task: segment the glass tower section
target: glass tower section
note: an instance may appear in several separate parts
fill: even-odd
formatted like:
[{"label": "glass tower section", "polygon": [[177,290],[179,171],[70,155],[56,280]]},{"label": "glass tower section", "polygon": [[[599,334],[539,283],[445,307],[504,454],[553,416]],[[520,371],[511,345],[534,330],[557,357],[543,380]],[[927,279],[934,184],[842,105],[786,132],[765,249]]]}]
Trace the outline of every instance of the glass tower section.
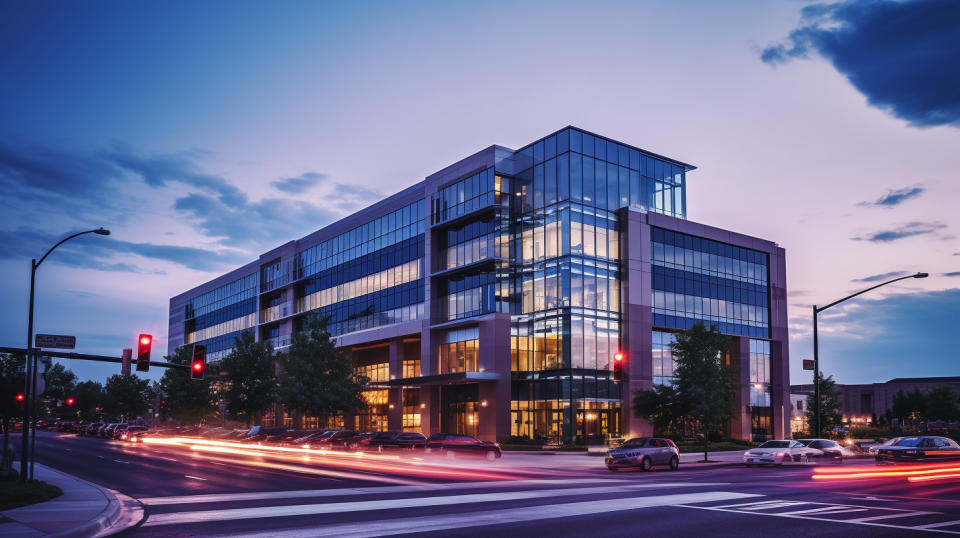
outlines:
[{"label": "glass tower section", "polygon": [[229,353],[233,346],[235,337],[239,336],[244,330],[251,330],[256,327],[257,307],[258,275],[254,273],[196,297],[185,305],[185,319],[184,344],[202,344],[207,347],[207,360],[217,360]]}]

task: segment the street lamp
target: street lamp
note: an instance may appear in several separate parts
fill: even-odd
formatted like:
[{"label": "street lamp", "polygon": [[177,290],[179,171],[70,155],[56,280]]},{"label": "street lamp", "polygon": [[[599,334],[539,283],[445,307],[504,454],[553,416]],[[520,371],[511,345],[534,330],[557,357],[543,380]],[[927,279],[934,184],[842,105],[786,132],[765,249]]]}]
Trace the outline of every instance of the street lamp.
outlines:
[{"label": "street lamp", "polygon": [[924,272],[919,272],[915,274],[904,276],[890,280],[858,292],[822,307],[813,306],[813,344],[814,366],[814,387],[815,409],[815,427],[816,433],[815,437],[820,438],[822,429],[820,389],[820,375],[818,353],[818,326],[817,322],[818,314],[823,311],[838,304],[875,289],[898,281],[910,278],[926,278],[930,275]]},{"label": "street lamp", "polygon": [[110,231],[101,227],[100,228],[76,233],[61,240],[48,250],[39,260],[31,259],[31,266],[27,347],[28,353],[25,359],[25,405],[22,434],[20,481],[24,483],[27,479],[28,455],[28,443],[31,413],[31,400],[35,398],[36,382],[37,356],[33,351],[33,332],[34,310],[35,278],[36,271],[46,258],[59,246],[69,240],[85,234],[92,233],[105,236],[110,235]]}]

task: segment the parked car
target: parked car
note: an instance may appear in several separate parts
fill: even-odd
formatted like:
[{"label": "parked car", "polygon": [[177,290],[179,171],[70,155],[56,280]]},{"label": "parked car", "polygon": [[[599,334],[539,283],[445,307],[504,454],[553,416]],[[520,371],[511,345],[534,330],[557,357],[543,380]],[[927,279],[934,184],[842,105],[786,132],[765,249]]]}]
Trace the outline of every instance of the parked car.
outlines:
[{"label": "parked car", "polygon": [[645,471],[650,470],[653,465],[667,465],[673,470],[677,470],[679,466],[679,450],[672,440],[664,438],[633,438],[626,441],[617,448],[609,450],[605,458],[605,466],[612,471],[616,471],[622,468],[637,467]]},{"label": "parked car", "polygon": [[914,437],[905,437],[895,444],[879,448],[876,455],[877,464],[914,462],[918,461],[927,462],[936,462],[960,459],[960,446],[956,442],[949,438],[937,436],[918,436]]},{"label": "parked car", "polygon": [[75,422],[71,421],[59,421],[57,426],[57,430],[63,432],[72,432],[76,431],[77,426]]},{"label": "parked car", "polygon": [[452,459],[461,456],[477,456],[484,457],[491,462],[502,456],[500,445],[489,441],[482,441],[472,436],[457,434],[439,433],[430,436],[425,442],[425,452],[443,454]]},{"label": "parked car", "polygon": [[80,435],[85,436],[95,435],[96,430],[103,424],[99,422],[95,422],[86,425],[78,431]]},{"label": "parked car", "polygon": [[426,436],[420,433],[410,432],[377,432],[377,433],[361,441],[361,448],[365,448],[371,450],[381,451],[391,449],[411,449],[424,448],[427,440]]},{"label": "parked car", "polygon": [[771,440],[744,452],[743,461],[746,466],[769,464],[781,465],[786,462],[795,462],[806,463],[814,458],[823,455],[822,451],[808,447],[795,440]]},{"label": "parked car", "polygon": [[875,456],[880,448],[889,446],[894,445],[901,440],[905,438],[901,436],[902,437],[895,437],[884,441],[878,444],[868,447],[868,453]]},{"label": "parked car", "polygon": [[302,437],[312,432],[314,430],[290,429],[285,431],[265,437],[262,444],[279,445],[287,444],[293,440]]},{"label": "parked car", "polygon": [[311,448],[316,446],[318,447],[320,442],[328,437],[334,435],[341,430],[326,430],[315,432],[293,440],[291,444],[296,446],[300,446],[304,448]]},{"label": "parked car", "polygon": [[805,446],[822,451],[821,455],[814,456],[814,459],[831,460],[837,463],[841,463],[844,457],[850,457],[855,456],[853,451],[832,440],[826,439],[798,439],[797,441]]},{"label": "parked car", "polygon": [[120,438],[124,431],[125,431],[132,425],[126,424],[118,424],[111,432],[111,438],[114,439],[120,439]]},{"label": "parked car", "polygon": [[328,436],[320,438],[310,443],[315,448],[340,449],[344,449],[347,442],[362,432],[354,430],[340,430]]},{"label": "parked car", "polygon": [[137,425],[132,425],[121,431],[118,437],[120,440],[129,441],[138,441],[134,438],[140,433],[145,432],[149,429],[145,426]]},{"label": "parked car", "polygon": [[269,436],[282,433],[288,428],[272,426],[273,427],[254,425],[240,441],[245,442],[250,442],[252,443],[261,442]]}]

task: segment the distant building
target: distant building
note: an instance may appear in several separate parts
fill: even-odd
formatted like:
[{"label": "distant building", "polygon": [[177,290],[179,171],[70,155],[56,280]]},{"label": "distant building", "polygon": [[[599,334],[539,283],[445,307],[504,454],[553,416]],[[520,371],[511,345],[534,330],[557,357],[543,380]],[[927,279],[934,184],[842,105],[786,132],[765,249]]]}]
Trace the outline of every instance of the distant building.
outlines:
[{"label": "distant building", "polygon": [[[928,391],[938,386],[945,385],[950,386],[955,392],[960,393],[960,377],[923,377],[921,378],[896,378],[883,383],[863,384],[836,384],[837,389],[841,392],[843,422],[852,425],[866,425],[871,424],[874,417],[880,418],[885,416],[889,409],[892,413],[894,395],[901,390],[906,393],[911,392],[917,387],[922,391]],[[811,383],[803,385],[791,385],[791,403],[794,395],[813,395],[814,387]]]}]

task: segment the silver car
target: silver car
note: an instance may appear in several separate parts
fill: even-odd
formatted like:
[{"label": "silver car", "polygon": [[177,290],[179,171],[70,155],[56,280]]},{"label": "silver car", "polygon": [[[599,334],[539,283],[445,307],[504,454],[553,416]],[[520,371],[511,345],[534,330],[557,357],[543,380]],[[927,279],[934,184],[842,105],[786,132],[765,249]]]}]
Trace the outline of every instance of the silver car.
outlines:
[{"label": "silver car", "polygon": [[653,465],[667,465],[672,470],[677,470],[679,466],[679,450],[672,440],[664,438],[633,438],[623,443],[620,447],[609,450],[605,459],[605,465],[611,471],[616,471],[621,468],[632,467],[638,467],[644,471],[650,470]]}]

